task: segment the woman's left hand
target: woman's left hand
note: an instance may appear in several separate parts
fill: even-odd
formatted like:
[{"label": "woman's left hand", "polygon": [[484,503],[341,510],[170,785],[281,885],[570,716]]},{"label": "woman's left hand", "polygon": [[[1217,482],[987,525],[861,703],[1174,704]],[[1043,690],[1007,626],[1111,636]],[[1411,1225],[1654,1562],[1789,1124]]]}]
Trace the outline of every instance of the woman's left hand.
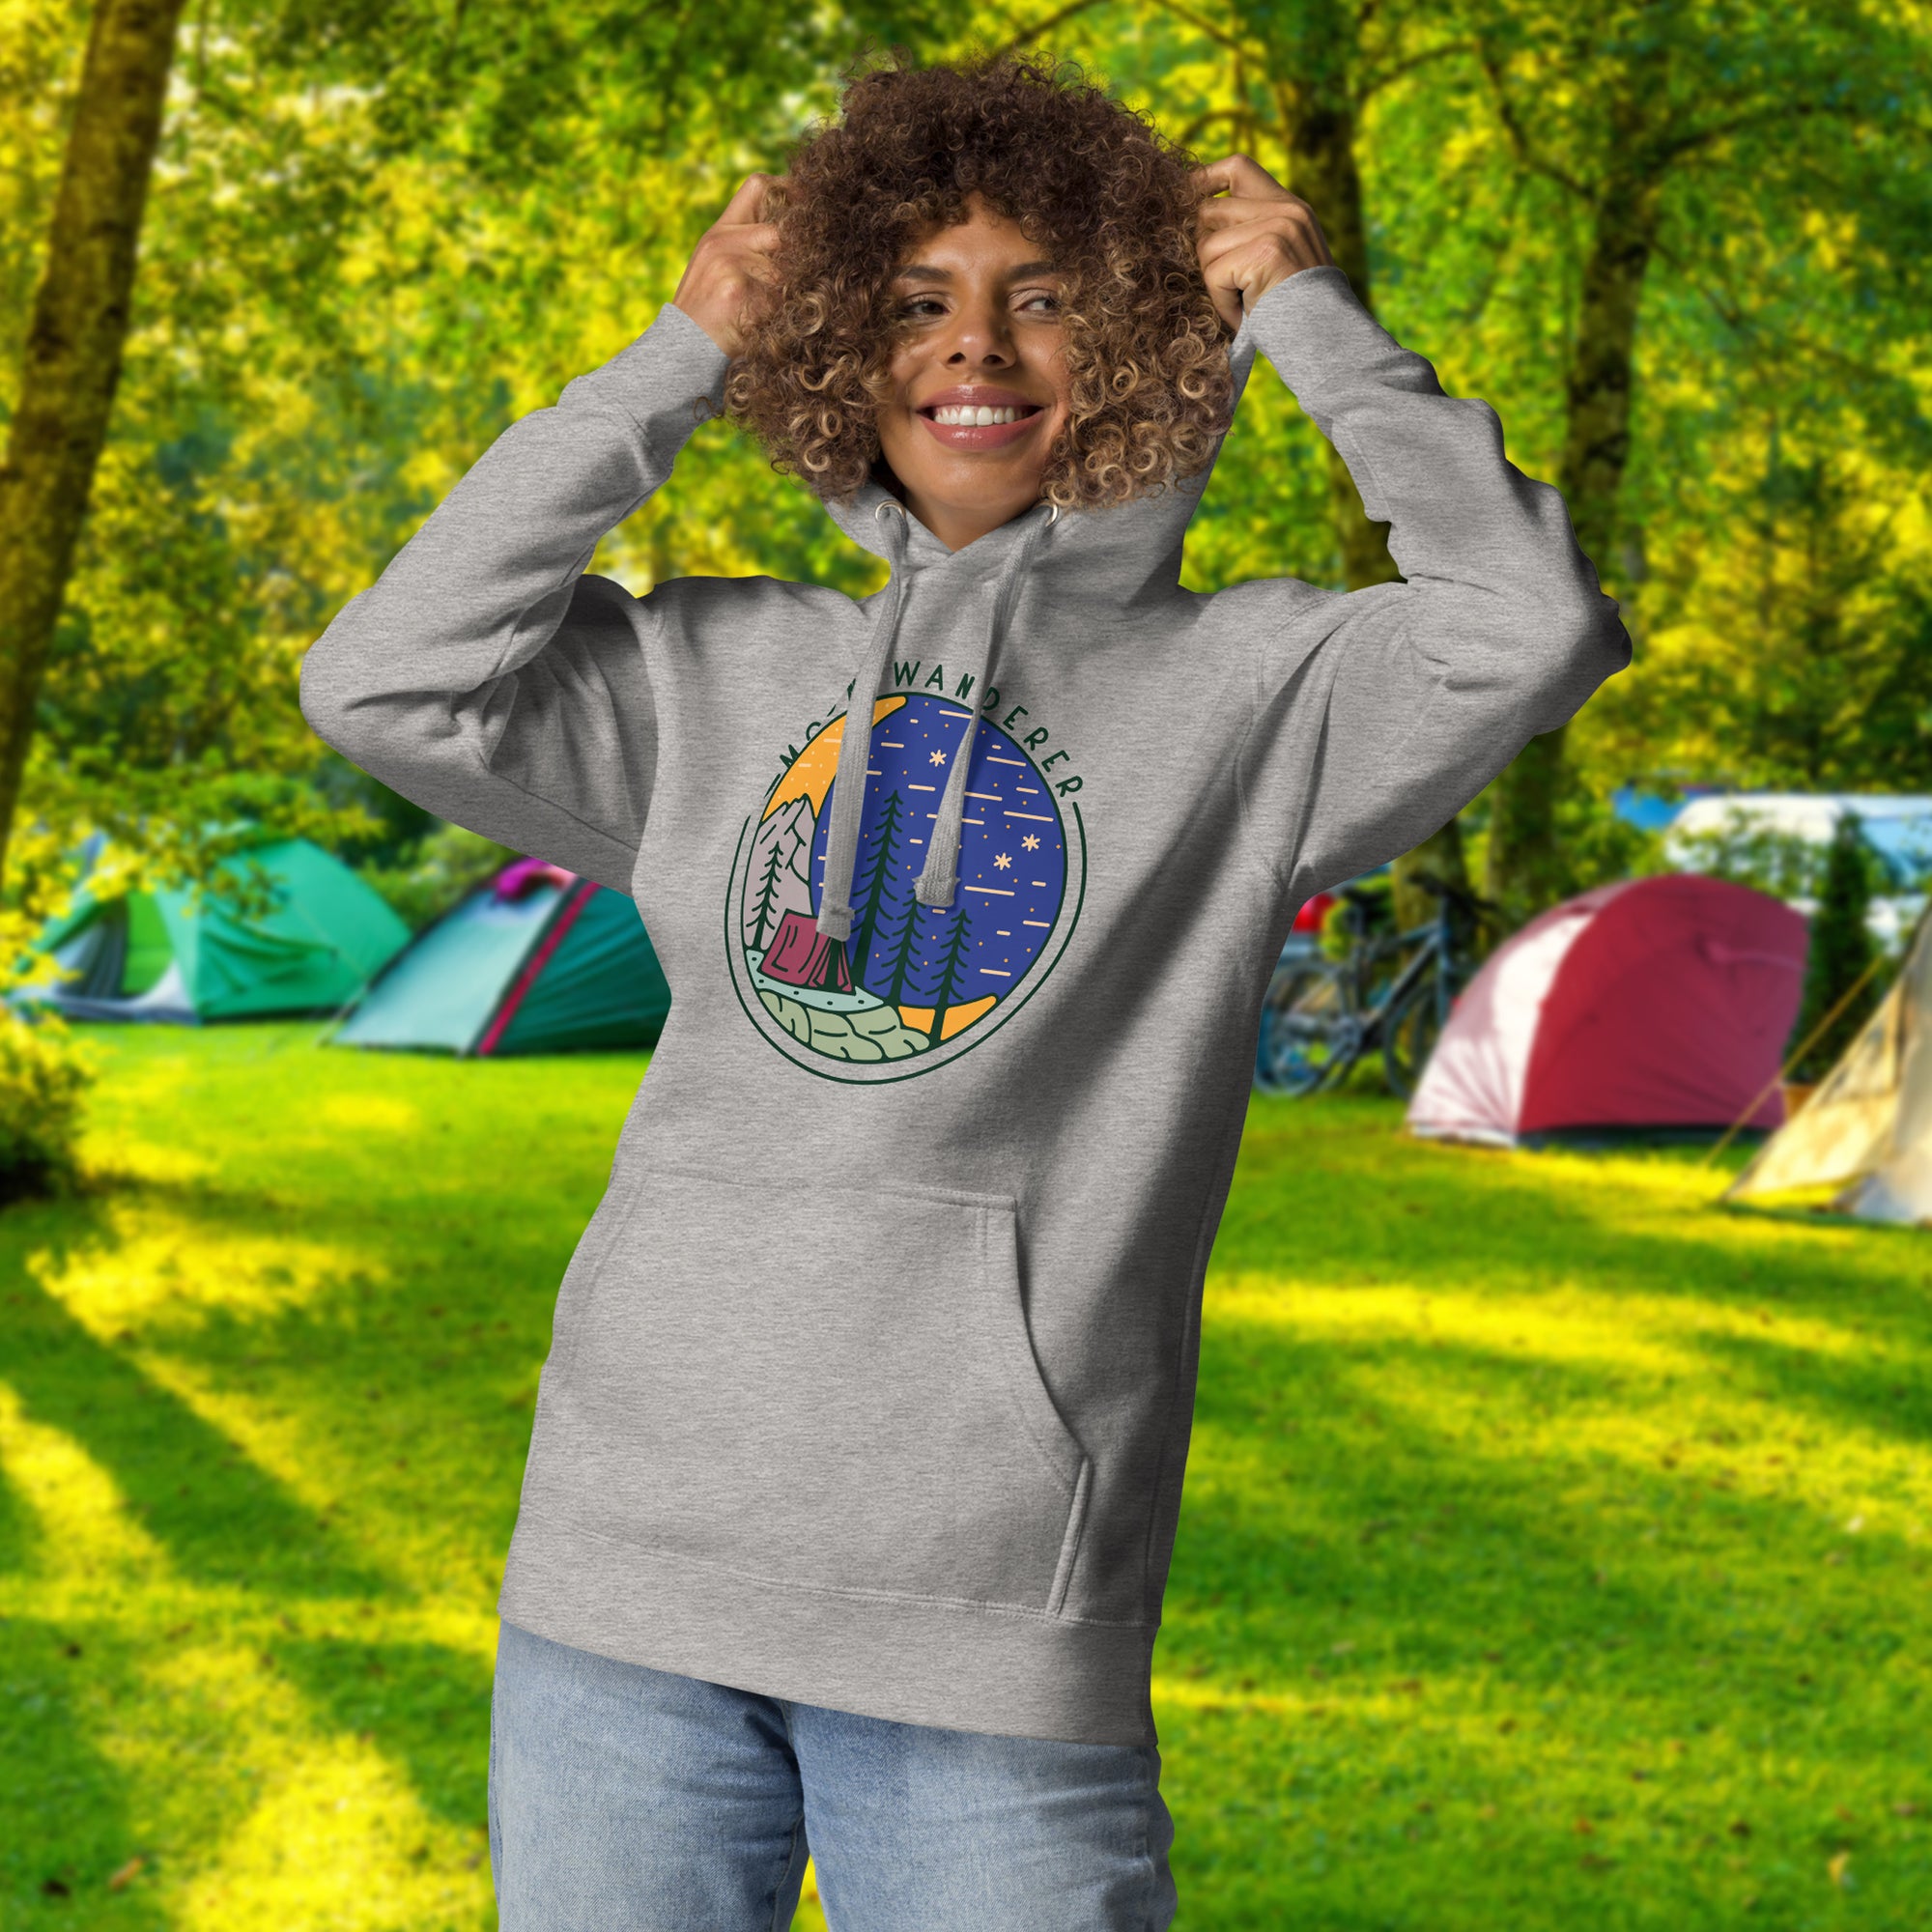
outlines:
[{"label": "woman's left hand", "polygon": [[1318,218],[1309,204],[1281,185],[1250,156],[1236,154],[1194,172],[1205,197],[1200,213],[1199,264],[1218,313],[1234,329],[1270,288],[1302,269],[1334,265]]}]

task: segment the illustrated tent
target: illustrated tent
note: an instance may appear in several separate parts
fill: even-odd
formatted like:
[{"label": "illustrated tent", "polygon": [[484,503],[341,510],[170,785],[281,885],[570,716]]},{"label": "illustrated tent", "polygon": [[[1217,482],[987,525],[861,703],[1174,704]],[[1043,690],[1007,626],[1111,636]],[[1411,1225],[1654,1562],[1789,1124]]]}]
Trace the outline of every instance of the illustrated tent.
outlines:
[{"label": "illustrated tent", "polygon": [[669,989],[635,903],[626,895],[542,862],[526,859],[511,864],[427,927],[398,955],[331,1037],[331,1043],[356,1047],[420,1049],[481,1056],[630,1049],[655,1043],[670,1006]]},{"label": "illustrated tent", "polygon": [[785,910],[758,966],[762,977],[796,986],[851,993],[854,987],[844,945],[818,932],[812,920],[793,908]]},{"label": "illustrated tent", "polygon": [[1747,1125],[1775,1128],[1784,1116],[1776,1078],[1800,1001],[1807,943],[1805,919],[1773,897],[1715,878],[1671,874],[1605,886],[1549,909],[1496,950],[1459,997],[1410,1102],[1406,1121],[1415,1134],[1505,1146],[1591,1131],[1722,1129],[1751,1109]]},{"label": "illustrated tent", "polygon": [[1830,1186],[1838,1190],[1827,1205],[1861,1218],[1899,1222],[1932,1221],[1932,941],[1921,922],[1892,987],[1838,1062],[1790,1122],[1761,1148],[1726,1192],[1726,1199],[1745,1200]]},{"label": "illustrated tent", "polygon": [[[42,1002],[73,1017],[195,1022],[335,1009],[357,994],[409,939],[409,928],[381,896],[333,856],[304,838],[265,841],[222,862],[216,871],[239,872],[252,864],[266,871],[277,902],[265,913],[239,918],[187,889],[136,890],[97,899],[84,879],[68,913],[43,929],[34,946],[79,975],[56,985],[20,988],[17,1000]],[[97,836],[90,857],[96,866],[102,847]]]}]

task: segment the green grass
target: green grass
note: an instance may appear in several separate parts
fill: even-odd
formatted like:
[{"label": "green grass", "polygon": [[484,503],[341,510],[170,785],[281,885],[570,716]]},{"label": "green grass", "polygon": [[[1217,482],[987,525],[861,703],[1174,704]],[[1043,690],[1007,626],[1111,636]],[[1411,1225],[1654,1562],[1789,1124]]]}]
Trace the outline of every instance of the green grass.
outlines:
[{"label": "green grass", "polygon": [[[1406,1143],[1388,1102],[1257,1102],[1208,1286],[1199,1411],[1155,1686],[1183,1927],[1449,1932],[1922,1927],[1932,1917],[1932,1755],[1927,1754],[1932,1501],[1932,1250],[1918,1234],[1723,1213],[1695,1153],[1500,1156]],[[0,1213],[0,1924],[37,1928],[482,1928],[491,1923],[483,1819],[492,1607],[557,1277],[599,1194],[640,1059],[469,1065],[311,1049],[307,1025],[183,1032],[103,1029],[86,1197]]]}]

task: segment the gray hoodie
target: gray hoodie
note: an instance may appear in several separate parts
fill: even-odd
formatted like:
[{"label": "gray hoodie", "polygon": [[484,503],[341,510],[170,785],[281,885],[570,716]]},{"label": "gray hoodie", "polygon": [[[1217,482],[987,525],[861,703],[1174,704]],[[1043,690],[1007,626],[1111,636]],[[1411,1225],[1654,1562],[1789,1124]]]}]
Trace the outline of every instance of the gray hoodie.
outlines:
[{"label": "gray hoodie", "polygon": [[1629,659],[1629,641],[1552,489],[1516,470],[1486,403],[1450,397],[1325,267],[1293,274],[1260,299],[1230,349],[1239,384],[1259,349],[1343,454],[1406,581],[1342,595],[1281,577],[1199,595],[1179,586],[1184,532],[1207,477],[1116,510],[1028,513],[952,554],[876,484],[830,514],[855,542],[891,559],[890,585],[867,599],[770,578],[668,580],[641,598],[585,569],[600,539],[663,485],[726,359],[692,319],[668,304],[641,337],[500,434],[371,586],[347,604],[303,661],[301,710],[327,742],[429,810],[635,896],[675,996],[668,1025],[620,1134],[607,1189],[563,1275],[499,1609],[517,1625],[618,1659],[886,1719],[1066,1741],[1151,1743],[1151,1667],[1190,1437],[1202,1283],[1242,1131],[1262,993],[1294,912],[1309,895],[1418,843]]}]

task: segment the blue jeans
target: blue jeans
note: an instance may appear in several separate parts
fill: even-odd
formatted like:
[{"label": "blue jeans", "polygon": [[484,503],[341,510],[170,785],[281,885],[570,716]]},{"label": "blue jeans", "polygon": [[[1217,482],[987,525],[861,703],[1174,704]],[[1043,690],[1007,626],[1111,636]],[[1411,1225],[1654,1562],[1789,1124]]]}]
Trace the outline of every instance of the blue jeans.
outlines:
[{"label": "blue jeans", "polygon": [[489,1788],[490,1843],[502,1932],[783,1932],[792,1923],[810,1847],[825,1914],[834,1932],[1165,1932],[1177,1909],[1167,1860],[1174,1826],[1158,1792],[1159,1755],[1153,1747],[1093,1745],[980,1734],[858,1716],[621,1662],[554,1642],[507,1623],[501,1624],[493,1704]]}]

